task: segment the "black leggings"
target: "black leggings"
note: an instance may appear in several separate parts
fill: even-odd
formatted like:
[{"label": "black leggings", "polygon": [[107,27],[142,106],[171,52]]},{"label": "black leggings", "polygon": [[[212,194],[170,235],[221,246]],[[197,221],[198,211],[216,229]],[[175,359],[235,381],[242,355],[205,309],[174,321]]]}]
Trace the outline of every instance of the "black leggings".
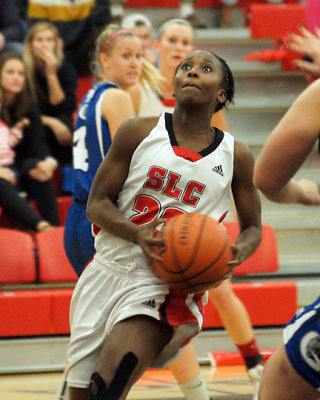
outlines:
[{"label": "black leggings", "polygon": [[31,207],[25,199],[19,196],[19,192],[16,186],[13,185],[8,181],[0,177],[0,205],[5,213],[9,215],[12,219],[34,230],[35,230],[37,225],[42,219]]},{"label": "black leggings", "polygon": [[[57,226],[59,225],[59,217],[55,191],[51,180],[40,182],[29,177],[28,174],[29,169],[33,167],[34,162],[30,163],[31,160],[21,168],[19,187],[14,186],[9,182],[2,178],[0,178],[0,205],[3,209],[5,213],[9,215],[15,220],[30,228],[35,229],[38,223],[42,220],[46,220],[51,224]],[[26,191],[35,201],[41,215],[41,217],[35,212],[29,204],[26,199],[19,197],[19,191],[21,189]]]}]

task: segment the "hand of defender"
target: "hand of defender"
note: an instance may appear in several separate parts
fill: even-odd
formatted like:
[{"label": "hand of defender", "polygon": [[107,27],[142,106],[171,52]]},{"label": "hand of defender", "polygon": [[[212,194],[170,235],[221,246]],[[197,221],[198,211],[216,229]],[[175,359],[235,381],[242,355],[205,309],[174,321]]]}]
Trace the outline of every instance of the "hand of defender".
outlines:
[{"label": "hand of defender", "polygon": [[166,220],[161,218],[157,218],[157,219],[148,224],[141,226],[141,229],[137,233],[136,239],[136,243],[141,247],[145,255],[150,261],[154,260],[157,261],[161,261],[161,258],[155,254],[152,250],[152,246],[163,246],[164,244],[163,240],[155,237],[155,230],[157,226],[165,222]]}]

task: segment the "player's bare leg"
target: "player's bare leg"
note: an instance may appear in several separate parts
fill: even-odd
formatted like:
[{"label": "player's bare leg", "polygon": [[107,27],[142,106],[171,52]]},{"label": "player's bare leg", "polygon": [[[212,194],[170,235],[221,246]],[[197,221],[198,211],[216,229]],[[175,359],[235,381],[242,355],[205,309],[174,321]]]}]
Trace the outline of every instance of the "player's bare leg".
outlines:
[{"label": "player's bare leg", "polygon": [[258,398],[260,400],[316,400],[320,399],[320,393],[301,377],[292,366],[287,356],[284,345],[282,345],[269,359],[266,364],[262,376]]},{"label": "player's bare leg", "polygon": [[209,400],[209,395],[201,375],[200,366],[197,359],[196,353],[191,342],[184,348],[183,352],[179,356],[174,362],[170,364],[170,369],[185,396],[187,400]]},{"label": "player's bare leg", "polygon": [[124,400],[132,386],[141,376],[168,343],[172,336],[173,331],[171,327],[152,318],[143,315],[130,318],[115,325],[112,331],[106,340],[93,373],[90,389],[79,389],[70,387],[70,400],[86,400],[90,399],[95,400],[111,398],[115,399]]},{"label": "player's bare leg", "polygon": [[209,293],[210,298],[217,310],[225,328],[233,341],[240,351],[245,360],[249,375],[254,387],[254,391],[253,400],[257,399],[257,394],[259,389],[259,385],[263,368],[261,364],[263,360],[257,345],[249,315],[245,307],[241,301],[233,291],[230,279],[226,279],[219,287],[210,290]]}]

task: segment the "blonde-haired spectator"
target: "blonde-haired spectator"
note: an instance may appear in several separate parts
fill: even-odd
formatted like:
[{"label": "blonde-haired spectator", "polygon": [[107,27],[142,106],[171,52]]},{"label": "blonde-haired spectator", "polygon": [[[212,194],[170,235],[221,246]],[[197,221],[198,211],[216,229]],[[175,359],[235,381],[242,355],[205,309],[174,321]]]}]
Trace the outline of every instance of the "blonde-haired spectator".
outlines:
[{"label": "blonde-haired spectator", "polygon": [[75,69],[71,64],[64,60],[64,57],[57,28],[51,22],[39,22],[31,27],[28,31],[25,40],[24,60],[29,84],[31,92],[38,103],[40,108],[42,122],[45,127],[46,137],[47,143],[53,155],[64,165],[71,163],[72,151],[73,114],[76,107],[76,95],[77,77]]}]

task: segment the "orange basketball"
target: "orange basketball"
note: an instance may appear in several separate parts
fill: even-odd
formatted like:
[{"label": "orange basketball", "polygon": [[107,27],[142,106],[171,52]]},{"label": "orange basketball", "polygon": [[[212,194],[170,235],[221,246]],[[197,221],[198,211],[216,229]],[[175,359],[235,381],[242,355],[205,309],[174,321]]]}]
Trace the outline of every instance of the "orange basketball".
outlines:
[{"label": "orange basketball", "polygon": [[204,291],[217,286],[222,283],[226,274],[230,273],[230,267],[226,264],[233,259],[233,252],[231,248],[231,241],[225,228],[219,223],[211,217],[198,213],[190,213],[176,216],[169,220],[156,235],[164,241],[164,246],[158,247],[154,246],[153,252],[162,258],[162,262],[153,262],[152,266],[155,273],[168,284],[171,288],[190,293],[194,293]]}]

